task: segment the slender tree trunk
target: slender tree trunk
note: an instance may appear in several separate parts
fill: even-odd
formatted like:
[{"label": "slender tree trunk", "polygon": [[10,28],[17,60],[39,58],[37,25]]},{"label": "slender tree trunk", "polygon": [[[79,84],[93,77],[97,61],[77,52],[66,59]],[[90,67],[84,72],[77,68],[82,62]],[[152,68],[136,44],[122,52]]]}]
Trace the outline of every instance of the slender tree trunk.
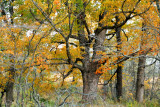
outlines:
[{"label": "slender tree trunk", "polygon": [[[6,14],[5,9],[5,7],[3,3],[1,3],[1,4],[1,14],[3,18]],[[5,89],[1,91],[1,96],[0,103],[0,107],[2,107],[2,101],[4,94],[6,91]],[[4,19],[3,19],[6,24],[7,22],[6,18],[5,17]],[[0,86],[1,88],[3,87],[1,86]]]},{"label": "slender tree trunk", "polygon": [[140,57],[139,59],[138,68],[137,77],[136,90],[136,99],[138,102],[142,102],[143,101],[144,91],[144,78],[145,66],[146,58],[144,57]]},{"label": "slender tree trunk", "polygon": [[116,89],[116,93],[118,101],[120,101],[120,97],[122,97],[122,66],[118,66],[117,69],[116,73],[117,71],[117,80]]},{"label": "slender tree trunk", "polygon": [[[122,65],[120,64],[118,64],[117,69],[116,73],[117,71],[117,77],[116,92],[117,100],[120,101],[120,97],[122,97]],[[121,28],[117,28],[116,31],[117,46],[118,57],[116,58],[120,59],[121,49],[122,48],[121,44],[122,44],[120,32],[121,32]],[[119,18],[117,16],[116,18],[116,22],[118,23],[119,22]]]},{"label": "slender tree trunk", "polygon": [[136,77],[135,68],[135,64],[133,60],[132,65],[132,72],[131,70],[133,79],[132,82],[132,88],[131,89],[133,96],[135,96],[135,92],[134,92],[136,88],[135,89],[136,85]]},{"label": "slender tree trunk", "polygon": [[13,96],[13,92],[14,82],[14,78],[15,72],[14,68],[11,68],[9,74],[10,78],[9,76],[9,80],[6,87],[6,107],[10,107],[11,106],[14,99]]},{"label": "slender tree trunk", "polygon": [[[10,58],[11,58],[10,61],[12,63],[9,71],[9,80],[6,86],[6,102],[5,106],[8,107],[10,107],[11,106],[14,99],[13,96],[14,83],[14,79],[15,73],[14,65],[15,61],[14,63],[15,58],[14,60],[14,55],[11,55]],[[9,10],[11,21],[11,25],[13,25],[13,9],[12,2],[15,0],[11,0],[9,6]],[[14,37],[13,33],[12,36]]]},{"label": "slender tree trunk", "polygon": [[[111,92],[111,97],[113,100],[114,96],[113,83],[111,79],[111,81],[110,84],[109,84]],[[111,69],[111,73],[112,75],[112,71]]]},{"label": "slender tree trunk", "polygon": [[10,107],[12,105],[13,99],[13,89],[14,83],[13,82],[9,82],[7,86],[6,97],[6,107]]},{"label": "slender tree trunk", "polygon": [[154,92],[153,93],[155,81],[155,73],[156,69],[155,71],[156,67],[155,69],[156,65],[155,63],[154,67],[153,76],[152,86],[151,91],[150,100],[152,100],[153,96],[153,94]]},{"label": "slender tree trunk", "polygon": [[[136,89],[136,101],[138,102],[142,102],[143,101],[144,93],[144,79],[145,79],[144,75],[145,71],[146,57],[145,57],[147,53],[141,54],[144,55],[139,57],[138,68],[137,74]],[[140,49],[142,52],[149,47],[145,47],[147,46],[147,34],[146,36],[147,32],[145,28],[143,27],[147,26],[145,24],[145,20],[142,24],[142,31],[144,32],[141,38]]]},{"label": "slender tree trunk", "polygon": [[[10,59],[11,57],[11,61],[10,62],[12,63],[9,71],[9,80],[6,87],[6,107],[10,107],[11,106],[14,99],[13,96],[14,82],[15,71],[14,66],[15,60],[13,55],[11,55]],[[12,4],[14,0],[11,0],[9,6],[9,10],[11,21],[11,25],[13,25],[13,12],[14,14],[13,9],[13,5]],[[14,37],[13,33],[12,36]],[[14,54],[15,56],[15,51]]]},{"label": "slender tree trunk", "polygon": [[[103,91],[102,95],[103,93],[103,99],[105,100],[107,95],[107,91],[108,93],[107,88],[109,88],[108,85],[103,85],[102,89]],[[105,80],[104,83],[105,84],[109,81],[107,80]]]},{"label": "slender tree trunk", "polygon": [[97,95],[97,91],[98,83],[100,75],[98,74],[93,73],[95,72],[84,72],[82,73],[83,83],[83,89],[82,102],[91,102],[95,100],[96,100]]}]

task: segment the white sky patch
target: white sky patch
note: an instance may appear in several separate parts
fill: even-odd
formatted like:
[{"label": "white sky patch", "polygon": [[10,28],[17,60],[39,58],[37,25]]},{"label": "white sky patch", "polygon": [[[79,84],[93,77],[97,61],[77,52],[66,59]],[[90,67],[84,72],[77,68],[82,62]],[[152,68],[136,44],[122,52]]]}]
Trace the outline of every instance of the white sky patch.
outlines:
[{"label": "white sky patch", "polygon": [[51,17],[52,21],[58,14],[56,11],[55,16]]},{"label": "white sky patch", "polygon": [[155,60],[154,58],[147,58],[146,61],[147,66],[148,65],[152,64]]},{"label": "white sky patch", "polygon": [[54,31],[50,33],[52,34],[51,35],[53,36],[58,33]]},{"label": "white sky patch", "polygon": [[126,24],[131,24],[135,22],[134,20],[129,20],[129,22],[128,20]]},{"label": "white sky patch", "polygon": [[33,34],[33,30],[28,30],[26,33],[27,38],[28,37],[32,35]]},{"label": "white sky patch", "polygon": [[90,59],[93,55],[93,48],[90,48],[89,51],[90,55]]},{"label": "white sky patch", "polygon": [[66,44],[62,44],[57,47],[60,49],[62,49],[65,45]]}]

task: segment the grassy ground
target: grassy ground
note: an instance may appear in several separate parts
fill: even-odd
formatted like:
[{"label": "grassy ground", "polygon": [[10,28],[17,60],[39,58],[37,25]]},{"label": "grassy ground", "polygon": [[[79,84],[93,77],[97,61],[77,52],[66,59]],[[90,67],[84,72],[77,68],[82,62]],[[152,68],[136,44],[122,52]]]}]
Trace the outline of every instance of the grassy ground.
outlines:
[{"label": "grassy ground", "polygon": [[[80,100],[81,99],[80,96],[78,96],[74,95],[76,96],[71,96],[71,98],[68,98],[63,105],[60,106],[61,107],[160,107],[160,105],[159,105],[157,100],[147,101],[142,102],[144,103],[138,103],[135,101],[130,101],[124,100],[123,101],[123,98],[121,102],[117,102],[113,100],[109,99],[106,99],[105,101],[100,98],[95,101],[91,103],[86,103],[82,104],[78,103]],[[58,106],[63,102],[63,98],[62,98],[58,100],[55,95],[55,99],[50,100],[44,99],[40,99],[40,101],[41,107],[60,107]],[[36,107],[39,105],[37,104],[33,101],[26,101],[24,105],[24,107]],[[10,107],[19,107],[17,106],[21,107],[20,105],[16,105],[16,102],[13,102],[13,105]],[[1,106],[4,107],[5,107],[5,105]]]},{"label": "grassy ground", "polygon": [[[124,99],[122,98],[120,102],[117,102],[115,98],[114,100],[111,95],[107,94],[104,101],[104,95],[103,98],[100,91],[99,93],[96,100],[94,102],[90,103],[83,103],[85,104],[77,103],[81,100],[82,94],[82,89],[80,88],[71,87],[67,89],[58,89],[53,91],[46,94],[40,95],[39,97],[35,96],[38,100],[41,107],[59,107],[60,104],[61,106],[62,107],[160,107],[160,100],[156,99],[149,100],[145,99],[144,98],[144,102],[140,103],[138,103],[132,98],[127,97]],[[28,93],[28,96],[23,96],[25,97],[24,102],[24,107],[37,107],[38,105],[33,98],[33,97],[31,98]],[[16,97],[15,95],[15,99],[13,103],[12,107],[21,107],[21,105],[17,105],[16,101]],[[21,103],[21,97],[19,97],[19,103]],[[1,107],[5,107],[5,106],[3,101],[3,106]],[[4,102],[5,98],[5,96],[3,99]],[[30,91],[26,92],[29,93],[29,92]]]}]

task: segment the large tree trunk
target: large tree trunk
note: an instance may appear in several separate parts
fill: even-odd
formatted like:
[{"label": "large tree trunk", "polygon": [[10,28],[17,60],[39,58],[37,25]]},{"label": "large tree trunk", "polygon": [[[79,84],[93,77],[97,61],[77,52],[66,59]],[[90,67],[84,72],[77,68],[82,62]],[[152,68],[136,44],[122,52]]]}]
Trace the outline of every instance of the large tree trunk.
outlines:
[{"label": "large tree trunk", "polygon": [[95,72],[84,72],[82,73],[83,83],[83,92],[82,101],[85,102],[91,102],[95,100],[97,96],[97,91],[98,83],[100,75],[98,74],[93,73]]},{"label": "large tree trunk", "polygon": [[145,66],[146,58],[144,57],[140,57],[139,60],[138,68],[137,77],[136,90],[136,99],[138,102],[142,102],[143,101],[144,91],[144,78]]}]

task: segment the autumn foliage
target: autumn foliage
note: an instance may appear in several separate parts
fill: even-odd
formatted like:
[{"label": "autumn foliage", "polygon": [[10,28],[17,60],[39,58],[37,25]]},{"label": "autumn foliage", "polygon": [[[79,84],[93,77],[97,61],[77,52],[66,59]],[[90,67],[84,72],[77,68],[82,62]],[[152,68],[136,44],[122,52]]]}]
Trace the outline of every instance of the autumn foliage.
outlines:
[{"label": "autumn foliage", "polygon": [[[159,5],[156,0],[24,0],[1,0],[0,13],[1,11],[0,20],[0,77],[1,105],[6,105],[9,107],[12,105],[23,106],[27,106],[28,100],[32,105],[33,101],[35,105],[42,106],[44,102],[40,99],[51,101],[56,100],[53,93],[65,95],[57,90],[62,90],[69,89],[70,94],[62,101],[56,102],[60,105],[63,105],[66,100],[75,93],[69,88],[73,86],[83,89],[83,92],[79,92],[82,97],[81,103],[91,102],[96,100],[98,89],[99,91],[99,86],[103,86],[115,83],[118,78],[118,68],[120,68],[122,77],[119,79],[123,80],[121,86],[122,88],[127,87],[127,83],[132,83],[134,87],[136,87],[131,80],[136,81],[136,78],[129,77],[134,71],[134,75],[138,72],[134,69],[132,73],[131,72],[129,63],[134,62],[137,64],[132,66],[133,67],[138,66],[138,57],[145,57],[147,62],[147,58],[153,58],[157,63],[152,64],[149,66],[156,64],[160,61],[159,53],[160,47],[160,30],[159,26],[160,22],[159,13]],[[152,89],[148,82],[152,80],[149,76],[148,79],[143,81],[146,90]],[[130,97],[133,97],[133,91],[128,94]],[[117,97],[120,102],[122,96]]]}]

